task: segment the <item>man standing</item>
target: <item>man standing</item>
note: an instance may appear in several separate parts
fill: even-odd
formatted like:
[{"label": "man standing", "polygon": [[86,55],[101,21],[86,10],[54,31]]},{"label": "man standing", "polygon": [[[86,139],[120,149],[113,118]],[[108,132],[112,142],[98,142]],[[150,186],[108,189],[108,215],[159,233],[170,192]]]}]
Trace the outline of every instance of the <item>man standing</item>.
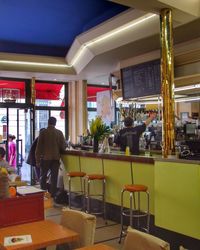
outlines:
[{"label": "man standing", "polygon": [[150,114],[146,121],[141,125],[139,125],[135,127],[133,127],[133,119],[130,117],[126,117],[124,120],[124,122],[125,128],[121,129],[119,132],[119,134],[115,140],[115,143],[120,146],[120,150],[123,151],[125,151],[126,147],[129,146],[131,154],[139,155],[139,140],[142,133],[146,130],[146,126],[148,126],[152,120],[156,117],[156,113],[150,113]]},{"label": "man standing", "polygon": [[40,134],[38,138],[35,155],[36,159],[36,166],[40,166],[41,170],[40,177],[40,183],[41,189],[46,190],[47,190],[47,175],[49,170],[50,170],[51,176],[51,181],[50,192],[52,197],[54,197],[56,193],[57,189],[57,181],[60,164],[61,153],[65,150],[66,146],[66,142],[63,133],[59,130],[55,128],[56,124],[57,121],[55,117],[50,117],[48,121],[48,128],[40,132]]}]

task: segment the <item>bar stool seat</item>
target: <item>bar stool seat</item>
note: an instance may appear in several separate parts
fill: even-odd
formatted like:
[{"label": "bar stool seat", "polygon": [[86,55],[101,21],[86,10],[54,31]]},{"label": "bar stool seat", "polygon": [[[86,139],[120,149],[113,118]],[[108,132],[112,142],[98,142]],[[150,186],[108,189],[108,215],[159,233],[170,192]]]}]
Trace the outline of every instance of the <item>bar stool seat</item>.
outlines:
[{"label": "bar stool seat", "polygon": [[104,175],[98,174],[87,174],[86,177],[88,180],[104,180],[106,177]]},{"label": "bar stool seat", "polygon": [[69,172],[68,171],[67,176],[72,178],[73,177],[83,177],[87,174],[84,172],[75,171],[73,172]]},{"label": "bar stool seat", "polygon": [[[134,225],[134,229],[136,227],[141,230],[145,231],[149,234],[150,215],[149,206],[149,196],[148,187],[144,185],[140,184],[125,184],[121,192],[121,229],[119,243],[121,242],[121,238],[127,233],[124,229],[124,217],[129,217],[129,226],[133,227],[133,220],[135,217],[137,221],[137,225],[138,226]],[[141,210],[140,197],[141,193],[144,193],[146,196],[146,210]],[[130,208],[125,208],[124,205],[124,194],[125,192],[129,192],[129,198]],[[146,226],[141,227],[140,224],[140,219],[142,218],[146,218]],[[137,194],[137,199],[135,195],[135,194]]]},{"label": "bar stool seat", "polygon": [[82,209],[83,211],[85,206],[84,201],[84,192],[85,194],[84,185],[84,181],[83,179],[86,174],[85,172],[77,171],[70,171],[72,172],[68,172],[67,174],[69,186],[68,194],[69,200],[69,208],[71,208],[72,204],[72,179],[77,178],[77,177],[81,179],[80,180],[81,190],[73,190],[76,195],[82,195]]},{"label": "bar stool seat", "polygon": [[148,189],[148,187],[144,185],[138,184],[128,184],[130,185],[125,185],[124,188],[125,191],[134,192],[146,192]]},{"label": "bar stool seat", "polygon": [[[102,174],[86,174],[85,179],[85,193],[86,211],[88,213],[98,215],[103,215],[104,219],[106,219],[106,215],[105,200],[105,190],[106,180],[106,176]],[[93,181],[100,181],[102,184],[102,191],[99,193],[92,193],[91,190],[91,185],[90,187],[91,182],[95,182]],[[97,198],[101,198],[99,199],[101,202],[101,208],[103,209],[99,209],[102,211],[94,211],[94,207],[91,206],[91,199],[92,197]],[[99,205],[98,208],[100,207]]]}]

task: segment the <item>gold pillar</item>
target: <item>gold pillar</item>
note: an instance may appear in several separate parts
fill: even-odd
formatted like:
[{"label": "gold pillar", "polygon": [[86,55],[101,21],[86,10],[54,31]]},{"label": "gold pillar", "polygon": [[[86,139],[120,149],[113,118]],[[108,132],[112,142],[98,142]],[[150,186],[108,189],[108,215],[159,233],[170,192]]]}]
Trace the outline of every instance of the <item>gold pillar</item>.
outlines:
[{"label": "gold pillar", "polygon": [[169,9],[162,9],[160,16],[161,38],[160,36],[161,44],[161,73],[162,95],[162,125],[163,123],[162,130],[163,134],[162,138],[163,142],[163,155],[166,159],[169,155],[173,155],[175,152],[175,147],[174,124],[175,119],[174,104],[174,65],[173,42],[172,19],[172,11]]},{"label": "gold pillar", "polygon": [[32,77],[31,82],[31,103],[35,106],[36,95],[35,84],[35,77]]}]

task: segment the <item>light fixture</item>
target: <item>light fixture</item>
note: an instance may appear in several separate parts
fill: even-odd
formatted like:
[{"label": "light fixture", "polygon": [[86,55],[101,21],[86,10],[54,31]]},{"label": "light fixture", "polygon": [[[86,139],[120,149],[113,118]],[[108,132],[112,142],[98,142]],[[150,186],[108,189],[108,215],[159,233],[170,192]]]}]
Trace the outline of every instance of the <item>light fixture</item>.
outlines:
[{"label": "light fixture", "polygon": [[174,92],[182,91],[186,90],[197,89],[195,88],[200,88],[200,83],[198,84],[190,85],[188,86],[178,87],[174,89]]},{"label": "light fixture", "polygon": [[[117,100],[117,102],[121,102],[125,103],[126,102],[131,103],[129,102],[133,103],[143,105],[141,104],[145,105],[150,104],[155,104],[159,105],[162,104],[162,100],[161,97],[147,97],[145,98],[133,99],[129,101],[124,101],[121,99]],[[195,97],[183,95],[175,95],[175,99],[173,100],[177,103],[182,102],[187,102],[196,101],[200,100],[200,96],[198,97],[195,96]]]},{"label": "light fixture", "polygon": [[117,35],[122,32],[132,28],[158,15],[155,14],[148,14],[144,16],[125,25],[115,29],[110,32],[103,34],[103,35],[96,38],[90,41],[85,43],[81,46],[76,54],[72,60],[71,64],[69,65],[73,66],[78,60],[82,55],[85,50],[89,47],[95,44],[100,42]]},{"label": "light fixture", "polygon": [[38,66],[56,67],[67,68],[72,67],[66,64],[62,64],[48,63],[31,62],[25,61],[21,61],[5,60],[0,60],[0,63],[3,64],[14,64],[23,65]]},{"label": "light fixture", "polygon": [[89,47],[95,44],[110,38],[111,37],[115,36],[124,31],[126,31],[144,22],[145,22],[154,17],[158,15],[155,14],[148,14],[144,16],[125,25],[115,29],[110,32],[104,34],[90,41],[83,44],[79,49],[73,58],[70,64],[64,64],[46,63],[32,62],[24,61],[4,60],[0,60],[0,64],[15,64],[22,65],[39,66],[54,67],[65,68],[69,68],[73,67],[88,47]]},{"label": "light fixture", "polygon": [[114,36],[122,32],[132,28],[137,25],[143,23],[145,21],[146,21],[151,18],[156,16],[156,14],[148,14],[138,19],[131,22],[113,30],[112,31],[102,35],[102,36],[99,37],[94,39],[89,42],[85,43],[86,47],[102,41]]},{"label": "light fixture", "polygon": [[183,102],[196,101],[200,100],[200,97],[189,97],[185,98],[181,98],[175,99],[175,102]]}]

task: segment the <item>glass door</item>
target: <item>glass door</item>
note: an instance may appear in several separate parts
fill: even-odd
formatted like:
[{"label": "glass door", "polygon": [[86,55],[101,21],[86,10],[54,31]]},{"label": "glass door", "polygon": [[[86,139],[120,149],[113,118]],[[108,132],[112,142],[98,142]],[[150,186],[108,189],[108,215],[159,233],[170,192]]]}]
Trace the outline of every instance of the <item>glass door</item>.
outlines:
[{"label": "glass door", "polygon": [[[26,160],[32,141],[32,127],[31,110],[26,108],[12,108],[6,107],[8,108],[0,108],[0,146],[3,146],[6,150],[6,158],[13,167],[16,168],[17,173],[21,175],[22,180],[31,181],[30,166],[26,164]],[[10,160],[11,156],[11,151],[15,156],[13,161]]]}]

